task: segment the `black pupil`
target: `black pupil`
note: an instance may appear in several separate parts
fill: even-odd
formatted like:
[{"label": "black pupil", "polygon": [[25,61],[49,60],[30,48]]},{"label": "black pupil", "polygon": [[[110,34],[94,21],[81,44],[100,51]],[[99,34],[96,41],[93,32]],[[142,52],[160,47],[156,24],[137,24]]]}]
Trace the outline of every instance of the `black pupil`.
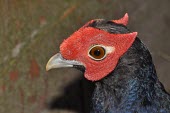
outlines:
[{"label": "black pupil", "polygon": [[101,53],[100,50],[95,50],[94,53],[95,56],[100,56]]}]

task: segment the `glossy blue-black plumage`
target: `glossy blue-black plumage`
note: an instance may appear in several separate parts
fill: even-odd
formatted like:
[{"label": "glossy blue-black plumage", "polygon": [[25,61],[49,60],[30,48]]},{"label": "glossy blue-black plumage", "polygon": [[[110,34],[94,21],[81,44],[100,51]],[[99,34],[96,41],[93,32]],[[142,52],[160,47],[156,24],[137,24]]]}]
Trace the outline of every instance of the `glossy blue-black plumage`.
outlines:
[{"label": "glossy blue-black plumage", "polygon": [[[136,38],[136,39],[133,44],[124,55],[120,58],[118,63],[115,69],[107,76],[101,80],[96,82],[95,83],[96,86],[93,94],[92,101],[92,108],[91,113],[170,113],[170,96],[165,90],[161,83],[159,81],[157,77],[154,65],[150,53],[143,43],[141,42],[139,38]],[[110,33],[126,33],[130,32],[127,28],[127,27],[122,25],[116,24],[110,21],[100,20],[98,20],[86,27],[95,27],[93,28],[104,30]]]}]

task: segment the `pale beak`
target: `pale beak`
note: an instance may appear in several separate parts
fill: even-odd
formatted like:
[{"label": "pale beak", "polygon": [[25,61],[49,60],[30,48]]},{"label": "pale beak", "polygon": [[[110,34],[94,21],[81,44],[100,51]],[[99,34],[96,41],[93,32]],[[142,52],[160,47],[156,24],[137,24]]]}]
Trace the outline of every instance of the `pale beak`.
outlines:
[{"label": "pale beak", "polygon": [[75,65],[83,65],[83,64],[77,61],[73,60],[68,60],[64,59],[60,53],[59,53],[55,54],[55,55],[51,57],[46,66],[46,71],[47,71],[54,68],[58,68],[69,67],[73,67]]}]

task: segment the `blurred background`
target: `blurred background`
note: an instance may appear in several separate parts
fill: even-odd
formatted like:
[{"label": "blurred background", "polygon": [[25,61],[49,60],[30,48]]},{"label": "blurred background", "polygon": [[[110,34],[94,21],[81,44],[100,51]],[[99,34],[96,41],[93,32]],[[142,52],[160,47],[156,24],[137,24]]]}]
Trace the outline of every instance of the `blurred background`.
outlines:
[{"label": "blurred background", "polygon": [[0,0],[0,113],[87,113],[89,109],[89,100],[93,86],[91,82],[87,81],[83,78],[83,74],[75,69],[55,69],[48,72],[45,71],[45,66],[50,57],[59,51],[59,46],[62,41],[87,22],[92,19],[101,18],[109,20],[121,18],[126,12],[129,13],[129,22],[128,26],[132,31],[136,31],[139,33],[139,37],[148,47],[152,54],[159,78],[166,88],[169,93],[170,91],[170,32],[169,28],[170,24],[170,0],[159,1],[161,0],[61,0]]}]

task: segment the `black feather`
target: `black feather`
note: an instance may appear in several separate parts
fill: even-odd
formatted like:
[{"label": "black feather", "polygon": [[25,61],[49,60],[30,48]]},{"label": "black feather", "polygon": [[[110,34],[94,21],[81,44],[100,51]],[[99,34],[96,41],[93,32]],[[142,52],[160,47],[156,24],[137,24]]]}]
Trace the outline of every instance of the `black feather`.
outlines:
[{"label": "black feather", "polygon": [[[159,82],[152,59],[150,53],[146,47],[140,40],[141,39],[137,38],[136,39],[133,44],[128,50],[119,60],[119,62],[116,67],[111,73],[101,80],[96,82],[95,83],[96,87],[93,94],[92,101],[92,109],[91,113],[170,113],[170,96],[165,90],[162,84]],[[110,33],[115,33],[113,34],[119,33],[123,34],[125,33],[129,33],[130,31],[126,26],[109,21],[103,20],[97,20],[87,26],[88,27],[95,27],[93,28],[104,30]]]}]

